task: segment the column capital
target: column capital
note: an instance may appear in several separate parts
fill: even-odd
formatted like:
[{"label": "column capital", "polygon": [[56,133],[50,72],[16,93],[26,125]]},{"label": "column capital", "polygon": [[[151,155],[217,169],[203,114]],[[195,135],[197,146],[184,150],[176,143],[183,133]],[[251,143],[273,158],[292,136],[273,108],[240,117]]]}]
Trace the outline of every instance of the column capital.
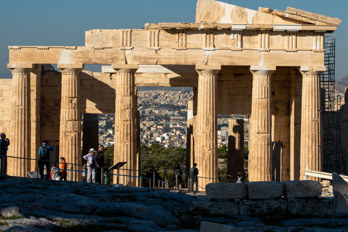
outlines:
[{"label": "column capital", "polygon": [[33,68],[33,64],[31,63],[9,63],[8,65],[7,63],[7,68],[11,70],[12,72],[16,72],[17,74],[17,72],[24,73],[30,72]]},{"label": "column capital", "polygon": [[254,72],[262,75],[272,74],[276,69],[276,66],[274,65],[269,65],[265,66],[250,66],[250,71],[254,73]]},{"label": "column capital", "polygon": [[300,68],[300,72],[303,74],[311,74],[322,75],[320,74],[326,71],[326,67],[324,66],[301,66]]},{"label": "column capital", "polygon": [[57,64],[57,68],[60,69],[63,74],[75,74],[79,72],[84,68],[84,64]]},{"label": "column capital", "polygon": [[113,64],[112,67],[116,72],[127,72],[134,73],[138,70],[139,66],[140,65],[124,64]]},{"label": "column capital", "polygon": [[221,69],[221,65],[196,65],[195,68],[198,73],[211,74],[217,74]]}]

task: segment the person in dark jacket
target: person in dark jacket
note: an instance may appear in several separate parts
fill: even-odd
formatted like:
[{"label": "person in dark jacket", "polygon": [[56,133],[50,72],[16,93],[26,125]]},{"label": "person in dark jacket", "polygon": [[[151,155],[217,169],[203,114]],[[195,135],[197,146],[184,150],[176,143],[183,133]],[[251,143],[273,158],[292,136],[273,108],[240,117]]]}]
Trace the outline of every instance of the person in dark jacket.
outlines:
[{"label": "person in dark jacket", "polygon": [[[197,193],[198,189],[198,176],[199,172],[197,166],[197,165],[198,164],[194,163],[192,168],[190,170],[190,175],[191,181],[190,190],[192,191],[196,191]],[[195,189],[194,187],[195,185]]]},{"label": "person in dark jacket", "polygon": [[49,177],[46,173],[46,176],[44,176],[44,170],[46,167],[46,170],[50,170],[50,151],[53,151],[52,147],[48,145],[48,141],[46,140],[44,140],[42,144],[42,146],[40,146],[38,153],[39,159],[38,164],[41,177],[41,179],[49,179]]},{"label": "person in dark jacket", "polygon": [[102,184],[100,183],[102,183],[101,178],[102,178],[101,171],[104,166],[104,155],[103,150],[104,152],[104,146],[102,145],[100,145],[96,153],[95,154],[95,160],[96,168],[95,166],[96,178],[96,183]]},{"label": "person in dark jacket", "polygon": [[1,170],[0,174],[2,174],[6,175],[7,163],[7,154],[8,146],[10,145],[10,141],[9,140],[4,133],[1,133],[0,138],[0,155],[1,161],[0,166],[1,164]]}]

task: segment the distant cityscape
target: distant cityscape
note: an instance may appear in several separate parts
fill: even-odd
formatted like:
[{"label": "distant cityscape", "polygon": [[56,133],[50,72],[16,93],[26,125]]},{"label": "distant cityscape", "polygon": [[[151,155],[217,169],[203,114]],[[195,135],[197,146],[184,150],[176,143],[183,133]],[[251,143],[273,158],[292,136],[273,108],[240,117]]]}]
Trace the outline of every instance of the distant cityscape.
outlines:
[{"label": "distant cityscape", "polygon": [[[159,143],[166,148],[174,148],[172,147],[186,148],[187,134],[187,130],[188,102],[193,100],[193,93],[191,88],[165,88],[140,88],[138,92],[138,108],[140,115],[140,139],[141,145],[151,146],[154,143]],[[114,147],[114,114],[101,114],[99,117],[99,143],[107,147]],[[218,117],[218,146],[227,145],[228,141],[228,120],[232,118],[240,118],[245,120],[245,141],[248,142],[248,135],[247,131],[248,125],[248,117],[246,116],[234,115],[224,115]]]}]

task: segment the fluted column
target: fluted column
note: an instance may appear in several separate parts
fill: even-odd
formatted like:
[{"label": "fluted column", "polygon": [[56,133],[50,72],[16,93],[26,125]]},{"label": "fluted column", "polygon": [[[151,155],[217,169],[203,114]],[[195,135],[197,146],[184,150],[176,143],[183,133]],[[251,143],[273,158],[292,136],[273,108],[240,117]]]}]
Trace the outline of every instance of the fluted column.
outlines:
[{"label": "fluted column", "polygon": [[[116,89],[115,112],[115,131],[114,154],[114,163],[121,162],[128,162],[120,170],[120,175],[137,176],[138,172],[137,171],[137,127],[136,123],[137,111],[137,100],[135,90],[135,84],[134,75],[139,65],[113,65],[113,67],[117,73],[115,91]],[[136,186],[136,179],[128,177],[120,177],[120,182],[119,183],[130,186]],[[116,178],[114,178],[114,183],[116,183]]]},{"label": "fluted column", "polygon": [[216,65],[202,66],[197,65],[196,69],[199,75],[198,78],[197,113],[197,120],[195,124],[197,128],[195,142],[195,158],[199,172],[199,180],[198,182],[200,191],[205,190],[205,186],[210,183],[216,183],[218,178],[218,168],[217,145],[217,125],[216,102],[217,74],[221,70],[221,66]]},{"label": "fluted column", "polygon": [[27,173],[30,169],[30,160],[26,159],[30,157],[30,125],[29,121],[30,117],[30,95],[29,91],[30,85],[30,73],[32,69],[32,64],[8,64],[8,68],[12,70],[12,85],[13,103],[11,113],[12,129],[12,133],[11,144],[9,148],[9,155],[16,157],[17,158],[8,158],[8,164],[7,173],[12,176],[27,177]]},{"label": "fluted column", "polygon": [[301,122],[301,133],[300,164],[300,179],[304,179],[304,174],[308,165],[309,170],[318,171],[322,171],[322,152],[321,141],[322,137],[321,135],[322,131],[321,126],[320,89],[320,76],[323,71],[325,71],[325,67],[301,67],[302,79],[302,99]]},{"label": "fluted column", "polygon": [[272,181],[272,161],[271,126],[271,75],[275,68],[276,67],[252,66],[251,71],[253,75],[252,80],[252,105],[250,121],[249,146],[249,160],[248,165],[249,181]]},{"label": "fluted column", "polygon": [[[81,115],[80,111],[79,94],[80,88],[79,73],[83,68],[83,64],[75,64],[73,65],[58,65],[58,68],[62,71],[61,84],[61,100],[60,121],[60,125],[59,148],[60,157],[65,157],[69,170],[73,165],[73,168],[78,170],[82,168],[80,167],[81,163]],[[73,172],[73,180],[78,181],[81,175],[81,174],[77,172]],[[70,180],[71,176],[68,176],[69,181]]]}]

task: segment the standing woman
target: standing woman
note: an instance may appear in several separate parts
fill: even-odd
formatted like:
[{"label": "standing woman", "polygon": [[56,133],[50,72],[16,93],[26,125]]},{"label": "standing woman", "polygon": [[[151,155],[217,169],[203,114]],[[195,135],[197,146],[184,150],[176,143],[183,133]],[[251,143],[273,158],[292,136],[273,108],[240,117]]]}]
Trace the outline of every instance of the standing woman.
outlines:
[{"label": "standing woman", "polygon": [[67,164],[64,157],[62,157],[60,158],[61,164],[61,168],[60,172],[61,180],[63,180],[67,181]]}]

